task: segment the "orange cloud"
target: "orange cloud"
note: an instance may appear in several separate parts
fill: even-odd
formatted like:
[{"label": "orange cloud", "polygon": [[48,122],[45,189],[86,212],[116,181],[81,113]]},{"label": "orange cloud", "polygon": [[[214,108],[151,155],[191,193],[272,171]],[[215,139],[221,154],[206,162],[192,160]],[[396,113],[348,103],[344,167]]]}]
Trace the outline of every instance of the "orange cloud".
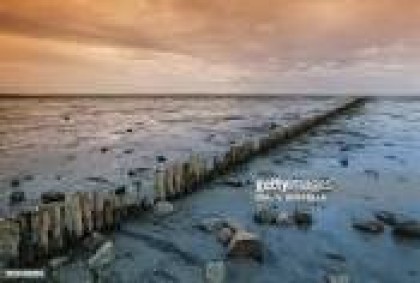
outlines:
[{"label": "orange cloud", "polygon": [[[40,81],[46,81],[35,85],[39,90],[48,89],[48,81],[42,79],[47,64],[50,71],[59,73],[50,83],[57,92],[62,84],[62,92],[87,90],[106,89],[107,85],[104,80],[123,81],[123,85],[135,84],[130,91],[142,88],[134,76],[123,80],[117,73],[124,69],[133,70],[143,69],[140,73],[154,73],[152,82],[148,82],[147,89],[177,83],[180,89],[190,89],[188,82],[197,81],[195,90],[215,84],[223,85],[221,89],[242,89],[242,82],[274,80],[286,73],[300,75],[302,80],[307,77],[293,71],[296,64],[304,63],[311,67],[305,71],[330,66],[327,73],[333,78],[337,71],[336,65],[353,64],[360,61],[357,52],[371,48],[388,49],[401,43],[402,50],[385,53],[404,65],[414,64],[420,56],[415,50],[419,47],[420,3],[412,0],[247,0],[120,0],[70,0],[66,1],[46,0],[1,0],[0,5],[0,55],[3,64],[0,68],[0,91],[22,89],[22,82],[37,73]],[[90,78],[98,80],[93,88],[82,82],[76,87],[69,88],[69,81],[74,87],[81,80],[76,74],[78,69],[91,71]],[[377,69],[388,64],[384,58],[373,55]],[[165,69],[170,76],[164,75],[158,68]],[[112,89],[118,92],[118,83],[114,83]],[[153,61],[156,68],[146,64]],[[113,50],[110,54],[100,52]],[[181,62],[172,58],[183,58]],[[29,83],[26,92],[33,85]],[[325,62],[338,62],[330,65]],[[403,76],[400,80],[404,84]]]}]

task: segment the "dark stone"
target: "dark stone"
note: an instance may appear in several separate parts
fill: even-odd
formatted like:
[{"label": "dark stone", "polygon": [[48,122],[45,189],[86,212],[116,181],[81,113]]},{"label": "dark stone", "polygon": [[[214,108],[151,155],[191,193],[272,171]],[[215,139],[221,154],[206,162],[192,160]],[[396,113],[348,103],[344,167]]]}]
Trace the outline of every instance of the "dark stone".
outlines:
[{"label": "dark stone", "polygon": [[386,224],[392,226],[397,224],[397,217],[394,213],[386,211],[378,211],[374,213],[374,217],[375,216],[377,220],[381,221]]},{"label": "dark stone", "polygon": [[255,212],[254,217],[254,222],[258,223],[259,224],[275,224],[277,219],[277,216],[273,210],[267,208],[263,208]]},{"label": "dark stone", "polygon": [[61,192],[51,191],[47,192],[45,192],[41,194],[41,199],[43,204],[48,204],[54,202],[64,202],[65,200],[65,193]]},{"label": "dark stone", "polygon": [[340,151],[345,152],[347,152],[351,150],[351,149],[350,145],[343,145],[340,147]]},{"label": "dark stone", "polygon": [[413,238],[419,238],[420,240],[420,222],[413,220],[405,222],[396,224],[393,231],[394,235],[402,237]]},{"label": "dark stone", "polygon": [[271,122],[269,125],[269,130],[273,130],[277,128],[278,125],[274,122]]},{"label": "dark stone", "polygon": [[329,259],[336,261],[342,262],[346,262],[346,260],[345,256],[342,255],[337,253],[325,253],[325,256]]},{"label": "dark stone", "polygon": [[156,158],[157,162],[162,163],[166,162],[167,160],[167,158],[166,157],[162,155],[158,155]]},{"label": "dark stone", "polygon": [[26,175],[22,178],[26,181],[32,181],[34,178],[34,176],[29,174],[27,175]]},{"label": "dark stone", "polygon": [[70,119],[70,117],[66,115],[67,116],[65,116],[62,118],[66,121],[69,121]]},{"label": "dark stone", "polygon": [[11,205],[23,202],[26,198],[25,197],[25,193],[22,191],[15,191],[11,192],[11,193],[9,197],[9,201]]},{"label": "dark stone", "polygon": [[383,233],[384,231],[384,224],[381,222],[374,220],[368,220],[366,221],[357,221],[353,223],[353,228],[363,232],[375,234]]},{"label": "dark stone", "polygon": [[128,133],[132,133],[133,131],[133,129],[129,128],[125,131]]},{"label": "dark stone", "polygon": [[297,225],[310,225],[313,223],[313,219],[311,214],[309,212],[299,211],[295,211],[293,217],[294,220]]},{"label": "dark stone", "polygon": [[132,154],[134,151],[134,149],[127,149],[122,152],[125,154]]},{"label": "dark stone", "polygon": [[102,152],[100,153],[105,153],[109,152],[109,148],[107,147],[101,147],[100,151]]},{"label": "dark stone", "polygon": [[379,178],[379,172],[375,171],[377,170],[371,169],[365,169],[364,171],[367,176],[371,176],[372,177],[376,180],[380,179]]},{"label": "dark stone", "polygon": [[19,187],[20,185],[20,180],[16,178],[12,179],[10,182],[10,186],[14,188]]},{"label": "dark stone", "polygon": [[120,186],[115,190],[115,195],[124,195],[126,192],[126,186],[124,185]]},{"label": "dark stone", "polygon": [[127,173],[128,176],[131,177],[136,177],[140,176],[143,172],[147,171],[150,168],[132,168],[134,169],[129,169]]},{"label": "dark stone", "polygon": [[343,168],[347,168],[349,164],[349,161],[347,157],[342,157],[344,158],[341,158],[339,162],[340,162],[340,164]]}]

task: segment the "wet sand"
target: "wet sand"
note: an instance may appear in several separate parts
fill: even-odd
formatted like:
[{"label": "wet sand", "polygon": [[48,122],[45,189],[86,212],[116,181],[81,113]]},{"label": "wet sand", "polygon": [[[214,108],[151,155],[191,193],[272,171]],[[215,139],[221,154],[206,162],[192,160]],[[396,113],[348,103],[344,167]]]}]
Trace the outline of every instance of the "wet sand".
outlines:
[{"label": "wet sand", "polygon": [[[242,181],[243,185],[237,188],[218,180],[205,186],[203,190],[175,203],[175,213],[163,218],[149,213],[127,223],[113,236],[116,248],[116,259],[103,274],[110,282],[202,282],[204,268],[210,261],[223,261],[226,266],[226,282],[322,282],[327,274],[344,274],[353,282],[418,282],[420,278],[420,241],[396,238],[387,226],[383,234],[373,235],[359,232],[352,227],[353,220],[357,218],[370,219],[376,210],[386,210],[402,214],[415,219],[420,219],[419,163],[420,135],[417,130],[420,125],[420,100],[378,99],[369,102],[361,108],[350,111],[334,120],[305,134],[289,144],[279,147],[243,166],[226,177]],[[340,188],[328,195],[327,203],[313,212],[314,224],[308,229],[254,224],[253,215],[254,180],[277,174],[284,179],[297,178],[334,178]],[[200,231],[195,225],[211,217],[224,217],[232,219],[259,236],[264,244],[264,262],[259,262],[226,260],[226,248],[219,243],[214,235]],[[90,275],[82,260],[65,266],[60,272],[63,282],[86,281]],[[269,121],[270,115],[232,125],[241,120],[229,111],[228,124],[220,123],[228,129],[238,129],[239,137],[252,123],[253,134],[257,133],[254,126]],[[101,161],[114,160],[116,148],[123,149],[128,141],[124,138],[114,143],[98,143],[111,147],[111,154]],[[85,180],[84,171],[76,165],[68,165],[68,178],[75,180]],[[84,152],[91,152],[80,164],[95,155],[102,156],[95,143]],[[145,148],[150,158],[150,164],[156,162],[154,154],[160,153]],[[24,184],[25,188],[39,188],[40,183],[33,182],[31,186]],[[44,179],[35,174],[48,187],[57,183],[50,184],[48,178]],[[118,163],[114,172],[120,172],[120,167],[131,168],[132,163],[125,167]],[[111,178],[101,166],[98,172],[103,176]],[[9,184],[9,174],[3,174],[4,184]],[[114,174],[121,177],[118,181],[127,182],[123,173]],[[293,120],[293,113],[285,111],[287,117]],[[107,167],[110,163],[94,160],[100,164]],[[228,135],[224,135],[225,145],[229,144]],[[64,180],[55,180],[62,185]],[[174,152],[180,151],[175,145]],[[52,169],[47,166],[44,172]],[[143,158],[136,165],[142,164]],[[92,174],[94,170],[86,172]]]},{"label": "wet sand", "polygon": [[[226,282],[323,282],[325,276],[334,273],[345,274],[353,282],[418,282],[420,278],[420,240],[403,240],[392,235],[390,227],[386,227],[384,234],[374,235],[362,233],[352,228],[353,218],[371,218],[376,210],[387,210],[420,220],[420,198],[418,161],[420,157],[419,146],[420,100],[373,100],[364,106],[312,131],[289,144],[278,148],[231,173],[228,177],[244,181],[244,187],[234,188],[219,181],[207,185],[203,191],[175,203],[175,213],[162,219],[148,214],[141,219],[125,224],[115,238],[117,257],[109,271],[109,280],[117,282],[202,282],[204,266],[212,260],[224,261],[226,265]],[[309,229],[260,225],[253,222],[253,180],[276,174],[288,180],[292,177],[309,178],[329,177],[337,181],[339,189],[328,196],[327,202],[313,213],[314,223]],[[226,260],[226,250],[212,235],[199,230],[194,226],[205,218],[220,216],[234,219],[244,227],[260,236],[265,248],[264,260],[262,264],[250,261],[239,261]],[[62,276],[73,279],[88,276],[88,272],[79,265],[68,266]]]}]

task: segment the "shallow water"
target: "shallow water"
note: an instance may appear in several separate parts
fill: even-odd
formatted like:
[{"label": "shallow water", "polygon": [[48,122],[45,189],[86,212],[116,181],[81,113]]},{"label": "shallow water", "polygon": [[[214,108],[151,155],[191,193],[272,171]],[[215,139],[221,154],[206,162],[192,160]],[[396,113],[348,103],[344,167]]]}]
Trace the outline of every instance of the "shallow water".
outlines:
[{"label": "shallow water", "polygon": [[[315,223],[310,229],[284,228],[257,225],[253,221],[253,184],[240,188],[232,188],[216,182],[207,186],[203,191],[176,203],[177,212],[169,217],[157,220],[148,218],[126,224],[121,232],[116,234],[117,259],[112,268],[111,277],[114,281],[135,282],[202,282],[204,265],[212,260],[225,260],[227,270],[226,282],[322,282],[325,275],[337,273],[346,275],[353,282],[420,282],[420,241],[404,241],[393,236],[388,226],[382,235],[362,234],[351,227],[353,218],[372,218],[373,211],[385,209],[401,213],[420,220],[420,190],[419,181],[420,135],[417,130],[420,125],[420,101],[390,100],[376,100],[368,103],[362,108],[352,111],[326,125],[316,129],[292,142],[256,159],[230,176],[245,180],[258,178],[273,174],[288,178],[292,177],[311,178],[327,177],[335,179],[339,186],[339,190],[330,194],[324,207],[314,212]],[[226,261],[225,249],[213,235],[204,233],[194,228],[194,224],[203,219],[220,215],[229,217],[260,236],[266,248],[264,263]],[[348,158],[348,167],[339,161]]]},{"label": "shallow water", "polygon": [[[314,212],[315,222],[311,228],[305,230],[289,227],[261,226],[253,222],[253,181],[241,188],[233,188],[216,181],[197,193],[175,203],[176,213],[160,220],[149,214],[125,224],[114,236],[116,248],[116,260],[106,273],[110,282],[202,282],[204,266],[211,261],[226,261],[226,282],[323,282],[324,275],[338,272],[349,277],[352,282],[420,282],[420,242],[397,239],[392,235],[389,226],[382,235],[365,235],[351,228],[353,218],[370,218],[374,211],[385,209],[420,219],[420,189],[418,161],[420,157],[420,100],[379,99],[370,101],[360,108],[353,110],[297,139],[291,143],[278,148],[231,173],[230,177],[251,181],[273,175],[288,179],[293,177],[308,178],[326,177],[335,179],[340,189],[332,192],[324,206]],[[45,152],[33,153],[40,156],[34,162],[44,168],[35,174],[35,182],[44,175],[53,178],[55,174],[67,174],[76,180],[83,180],[96,172],[118,183],[126,181],[121,168],[143,165],[146,159],[152,167],[156,154],[168,154],[164,149],[171,145],[175,156],[182,146],[210,152],[224,149],[232,138],[238,138],[251,129],[251,134],[259,134],[255,128],[269,121],[286,121],[297,118],[292,113],[309,113],[325,106],[324,102],[281,100],[267,101],[258,99],[238,102],[234,99],[220,100],[202,100],[179,103],[200,109],[188,116],[189,110],[185,107],[182,117],[163,118],[163,122],[147,124],[147,133],[135,127],[136,118],[126,118],[138,115],[127,110],[128,116],[108,128],[108,134],[99,134],[89,142],[76,145],[77,159],[66,163],[64,172],[43,160]],[[228,261],[225,257],[226,248],[218,243],[214,235],[201,232],[193,225],[212,216],[227,216],[260,236],[265,246],[265,259],[263,263]],[[81,261],[65,267],[61,275],[67,282],[84,281],[90,276]],[[161,121],[157,118],[172,112],[159,109],[153,117],[145,114],[144,121]],[[218,133],[221,143],[208,142],[205,138],[209,131]],[[129,146],[136,147],[133,156],[117,155]],[[104,156],[97,149],[106,144],[113,150]],[[52,160],[60,160],[59,150],[51,150]],[[51,182],[46,177],[42,183],[51,186],[64,180]],[[156,139],[150,134],[155,128],[150,125],[159,125]],[[167,108],[172,109],[173,101],[164,99]],[[24,174],[23,167],[17,166],[15,173]],[[196,122],[196,116],[200,123],[186,122],[186,115]],[[107,119],[96,120],[97,129]],[[61,116],[68,112],[64,111],[55,117],[62,123]],[[122,133],[129,127],[133,127],[133,133]],[[10,154],[10,164],[19,159]],[[196,137],[199,142],[191,143],[191,137]],[[108,138],[118,131],[116,139]],[[139,143],[140,137],[149,141]],[[126,101],[129,110],[133,103]],[[4,181],[11,175],[4,173]],[[290,105],[299,105],[300,111]],[[213,118],[218,115],[231,118]],[[344,165],[342,160],[348,160],[348,166]],[[61,142],[56,147],[65,148]],[[90,166],[82,167],[86,161]],[[69,115],[71,122],[75,115]],[[162,135],[172,139],[162,139]],[[46,138],[46,143],[54,143]]]}]

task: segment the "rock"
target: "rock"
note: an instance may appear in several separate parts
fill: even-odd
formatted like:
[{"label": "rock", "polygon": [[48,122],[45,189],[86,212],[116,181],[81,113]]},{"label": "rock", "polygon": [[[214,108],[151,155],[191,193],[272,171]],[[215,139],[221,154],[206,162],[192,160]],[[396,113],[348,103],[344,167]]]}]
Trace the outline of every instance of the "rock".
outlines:
[{"label": "rock", "polygon": [[365,169],[364,171],[366,175],[375,179],[376,180],[380,179],[379,178],[379,172],[375,171],[377,170],[371,169]]},{"label": "rock", "polygon": [[293,219],[294,221],[297,225],[308,226],[312,224],[313,222],[312,216],[309,212],[301,211],[295,211],[293,215]]},{"label": "rock", "polygon": [[349,164],[349,161],[347,157],[342,157],[344,158],[341,158],[339,162],[340,162],[340,164],[343,168],[347,168]]},{"label": "rock", "polygon": [[9,197],[9,202],[11,205],[23,202],[26,199],[25,194],[23,191],[12,191]]},{"label": "rock", "polygon": [[207,283],[223,283],[225,280],[226,269],[223,261],[211,261],[206,264],[204,272],[204,282]]},{"label": "rock", "polygon": [[254,234],[249,232],[243,231],[237,231],[234,235],[229,244],[227,254],[229,258],[248,258],[253,259],[258,261],[262,261],[263,257],[263,250],[262,243],[258,237]]},{"label": "rock", "polygon": [[234,232],[230,228],[224,227],[218,231],[217,238],[223,245],[227,245],[230,241],[233,236]]},{"label": "rock", "polygon": [[361,220],[353,223],[353,228],[363,232],[371,233],[376,234],[383,233],[384,231],[384,225],[383,223],[379,221],[373,220],[361,221]]},{"label": "rock", "polygon": [[62,192],[50,191],[49,192],[45,192],[41,194],[41,200],[43,204],[48,204],[54,202],[64,202],[65,200],[65,193]]},{"label": "rock", "polygon": [[122,152],[125,154],[132,154],[134,151],[134,149],[127,149]]},{"label": "rock", "polygon": [[394,235],[402,237],[413,238],[420,238],[420,222],[413,220],[405,222],[396,224],[393,231]]},{"label": "rock", "polygon": [[128,170],[127,175],[130,177],[139,177],[142,173],[147,171],[148,170],[150,169],[148,168],[138,167],[140,168],[136,168],[130,169]]},{"label": "rock", "polygon": [[33,175],[28,174],[26,175],[22,178],[26,181],[31,181],[35,178],[34,177]]},{"label": "rock", "polygon": [[203,220],[199,223],[195,225],[196,227],[202,231],[210,233],[216,233],[222,229],[225,228],[229,228],[233,233],[238,230],[241,230],[241,226],[233,220],[231,219],[227,219],[216,217],[212,218],[208,218]]},{"label": "rock", "polygon": [[329,259],[341,262],[346,262],[346,258],[342,255],[337,253],[325,253],[325,256]]},{"label": "rock", "polygon": [[13,188],[19,187],[20,185],[20,180],[16,178],[12,179],[10,182],[10,186]]},{"label": "rock", "polygon": [[124,185],[120,186],[115,190],[115,195],[124,195],[126,192],[126,186]]},{"label": "rock", "polygon": [[115,252],[114,245],[112,241],[107,240],[98,248],[92,256],[88,258],[88,265],[90,269],[95,269],[97,270],[102,268],[110,264],[115,258]]},{"label": "rock", "polygon": [[166,157],[162,155],[158,155],[156,158],[157,162],[162,163],[166,162],[167,160],[167,158]]},{"label": "rock", "polygon": [[396,214],[386,211],[378,211],[374,213],[375,218],[380,221],[386,224],[391,226],[396,225],[398,221],[397,218]]},{"label": "rock", "polygon": [[259,224],[275,224],[277,219],[277,215],[274,211],[269,208],[264,208],[260,209],[254,213],[254,221]]},{"label": "rock", "polygon": [[132,133],[133,131],[133,129],[131,128],[129,128],[127,129],[126,130],[127,133]]},{"label": "rock", "polygon": [[100,153],[106,153],[110,150],[109,149],[108,147],[101,147],[100,151],[102,152]]},{"label": "rock", "polygon": [[170,214],[174,212],[174,206],[170,202],[164,201],[160,201],[156,203],[154,207],[154,211],[157,215],[162,216],[164,216]]}]

